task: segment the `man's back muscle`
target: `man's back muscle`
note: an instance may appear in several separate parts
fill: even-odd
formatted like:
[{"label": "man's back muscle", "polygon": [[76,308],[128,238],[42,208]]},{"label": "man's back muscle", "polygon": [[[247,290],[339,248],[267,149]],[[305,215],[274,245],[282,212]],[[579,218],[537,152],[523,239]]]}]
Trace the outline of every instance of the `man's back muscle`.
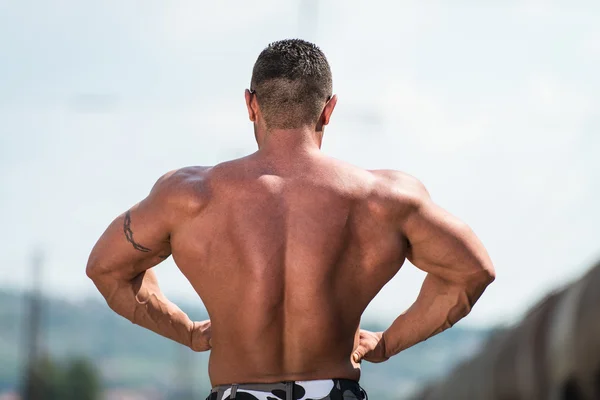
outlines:
[{"label": "man's back muscle", "polygon": [[187,172],[200,204],[190,218],[182,221],[172,234],[171,243],[174,259],[202,298],[210,315],[212,324],[212,349],[209,371],[213,385],[229,383],[336,378],[358,379],[359,370],[350,357],[356,341],[361,314],[378,291],[399,269],[405,257],[406,242],[395,223],[402,211],[394,208],[386,178],[314,153],[289,162],[259,158],[255,155],[219,165],[209,170]]}]

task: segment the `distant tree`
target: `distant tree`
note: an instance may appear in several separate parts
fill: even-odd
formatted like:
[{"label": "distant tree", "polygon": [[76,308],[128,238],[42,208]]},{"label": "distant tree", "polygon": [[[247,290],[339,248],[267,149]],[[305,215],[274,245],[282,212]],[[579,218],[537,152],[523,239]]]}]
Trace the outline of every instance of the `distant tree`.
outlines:
[{"label": "distant tree", "polygon": [[83,359],[75,359],[68,363],[64,371],[62,387],[62,395],[61,400],[95,400],[99,399],[101,391],[101,385],[98,372],[92,363],[87,360]]},{"label": "distant tree", "polygon": [[48,357],[41,358],[27,370],[23,379],[22,388],[23,400],[97,400],[100,398],[101,386],[98,372],[90,362],[84,359],[75,359],[62,366],[54,362]]},{"label": "distant tree", "polygon": [[62,381],[62,373],[61,368],[57,365],[47,356],[38,358],[37,362],[29,366],[24,375],[22,385],[23,400],[54,400],[60,398],[60,385]]}]

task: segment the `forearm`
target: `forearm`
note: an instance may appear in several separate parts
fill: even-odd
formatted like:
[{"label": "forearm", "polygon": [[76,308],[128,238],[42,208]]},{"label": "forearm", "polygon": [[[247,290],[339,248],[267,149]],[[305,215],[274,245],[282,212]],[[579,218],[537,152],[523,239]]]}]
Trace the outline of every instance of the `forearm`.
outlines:
[{"label": "forearm", "polygon": [[462,285],[453,284],[449,283],[429,274],[425,279],[418,297],[413,305],[396,319],[393,323],[383,334],[386,357],[390,357],[451,327],[470,312],[476,297],[469,295],[472,290]]},{"label": "forearm", "polygon": [[132,322],[165,337],[175,341],[188,347],[192,347],[192,335],[194,331],[194,324],[182,310],[164,296],[160,290],[155,274],[152,270],[148,270],[129,281],[117,280],[107,276],[100,276],[92,278],[98,289],[105,298],[110,308],[118,314]]}]

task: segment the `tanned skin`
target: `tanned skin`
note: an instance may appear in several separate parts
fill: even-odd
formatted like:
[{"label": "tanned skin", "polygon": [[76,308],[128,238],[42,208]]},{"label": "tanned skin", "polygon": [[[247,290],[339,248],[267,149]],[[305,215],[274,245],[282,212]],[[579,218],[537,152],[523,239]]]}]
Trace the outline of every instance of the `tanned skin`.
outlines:
[{"label": "tanned skin", "polygon": [[[246,101],[259,149],[249,156],[210,167],[190,167],[171,172],[160,178],[147,198],[116,219],[98,241],[89,258],[87,272],[112,309],[130,321],[200,352],[210,350],[209,375],[213,385],[341,378],[359,380],[361,361],[380,362],[452,326],[467,315],[488,284],[494,280],[494,269],[485,249],[469,227],[433,203],[423,185],[411,176],[391,170],[367,171],[324,155],[320,150],[324,130],[337,101],[336,95],[327,102],[316,125],[289,130],[267,129],[255,95],[246,91]],[[398,271],[406,258],[427,274],[417,300],[382,333],[360,330],[361,315],[371,300]],[[194,322],[161,293],[153,268],[170,255],[208,309],[210,321]]]}]

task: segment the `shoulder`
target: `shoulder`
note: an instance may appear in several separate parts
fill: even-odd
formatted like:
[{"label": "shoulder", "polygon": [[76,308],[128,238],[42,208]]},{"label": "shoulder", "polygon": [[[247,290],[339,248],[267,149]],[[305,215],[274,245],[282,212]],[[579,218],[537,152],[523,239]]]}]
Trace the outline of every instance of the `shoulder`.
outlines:
[{"label": "shoulder", "polygon": [[174,210],[184,211],[188,209],[196,209],[205,203],[210,191],[207,181],[212,167],[200,166],[193,166],[173,170],[163,175],[157,180],[152,189],[148,198],[160,205],[169,209]]},{"label": "shoulder", "polygon": [[372,193],[378,204],[383,205],[391,219],[401,224],[417,211],[430,200],[429,194],[422,182],[413,176],[403,172],[392,170],[369,170],[373,178]]},{"label": "shoulder", "polygon": [[206,166],[189,166],[170,171],[161,176],[157,181],[153,189],[165,190],[166,189],[175,189],[179,188],[183,185],[189,184],[196,181],[203,180],[208,174],[212,167]]},{"label": "shoulder", "polygon": [[156,182],[152,190],[154,192],[165,195],[175,195],[182,194],[191,189],[197,189],[205,183],[210,171],[212,167],[200,166],[194,166],[190,167],[186,167],[170,171],[160,177]]},{"label": "shoulder", "polygon": [[369,171],[375,179],[375,186],[377,190],[392,198],[412,203],[421,201],[429,198],[429,194],[423,183],[413,176],[403,172],[394,170],[371,170]]}]

